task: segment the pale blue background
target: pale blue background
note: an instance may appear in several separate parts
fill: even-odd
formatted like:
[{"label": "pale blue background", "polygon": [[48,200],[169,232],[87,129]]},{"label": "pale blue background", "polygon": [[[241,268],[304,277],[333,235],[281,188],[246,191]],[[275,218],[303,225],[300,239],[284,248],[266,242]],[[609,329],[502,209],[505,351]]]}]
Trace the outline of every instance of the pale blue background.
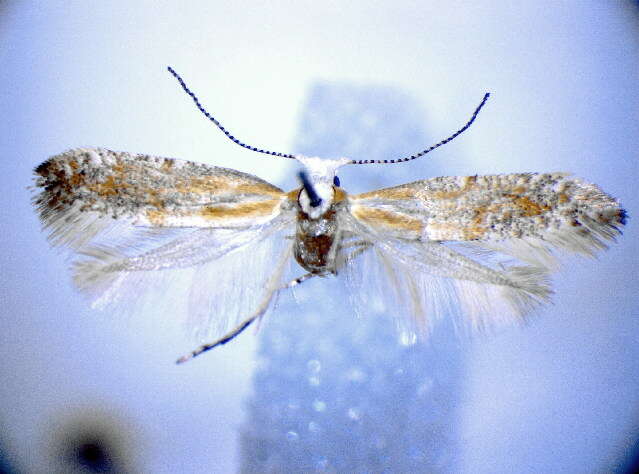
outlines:
[{"label": "pale blue background", "polygon": [[[70,284],[64,258],[49,248],[28,199],[32,168],[51,155],[75,146],[88,145],[190,159],[252,172],[287,189],[295,185],[293,164],[257,156],[228,142],[200,116],[164,69],[169,63],[181,73],[204,102],[240,139],[279,151],[290,151],[308,88],[317,79],[395,86],[420,100],[429,132],[437,141],[461,125],[486,89],[494,94],[476,125],[464,136],[414,167],[416,179],[437,173],[468,174],[525,171],[567,170],[594,182],[623,202],[632,219],[620,243],[594,261],[571,260],[556,278],[556,301],[527,329],[514,328],[463,345],[466,363],[462,405],[460,468],[465,472],[597,472],[616,466],[639,434],[639,298],[637,294],[638,235],[634,218],[639,208],[639,17],[636,3],[628,1],[454,2],[272,2],[271,6],[250,2],[165,2],[11,2],[0,3],[0,173],[2,225],[0,264],[0,442],[13,465],[27,472],[48,470],[56,429],[81,414],[115,425],[132,453],[137,470],[149,472],[227,472],[239,465],[238,428],[244,421],[244,401],[250,393],[256,338],[250,334],[216,352],[183,367],[175,367],[172,360],[194,344],[171,322],[146,318],[128,321],[91,311]],[[342,174],[347,191],[396,184],[382,167],[353,168]]]}]

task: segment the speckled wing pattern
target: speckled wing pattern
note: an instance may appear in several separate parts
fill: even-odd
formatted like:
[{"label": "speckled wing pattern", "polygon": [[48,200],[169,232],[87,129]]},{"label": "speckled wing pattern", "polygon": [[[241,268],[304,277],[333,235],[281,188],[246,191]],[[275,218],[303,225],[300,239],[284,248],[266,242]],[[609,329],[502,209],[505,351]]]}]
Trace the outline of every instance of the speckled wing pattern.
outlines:
[{"label": "speckled wing pattern", "polygon": [[[95,306],[140,301],[146,289],[165,290],[171,286],[169,307],[176,309],[182,304],[195,326],[206,329],[200,335],[204,337],[224,332],[258,305],[263,293],[280,284],[272,269],[290,259],[291,237],[294,233],[294,214],[282,210],[288,196],[278,188],[254,176],[233,170],[185,161],[95,148],[71,150],[51,158],[36,168],[36,186],[40,192],[33,198],[52,244],[72,251],[77,256],[72,265],[75,284],[91,297]],[[237,256],[239,248],[251,254],[251,272],[245,272],[246,260]],[[155,308],[161,306],[157,292],[153,295]]]},{"label": "speckled wing pattern", "polygon": [[625,213],[617,201],[604,193],[598,187],[562,173],[536,174],[517,174],[459,177],[439,177],[348,197],[350,213],[344,217],[344,228],[370,243],[373,251],[361,256],[362,265],[368,265],[363,278],[358,270],[351,269],[349,279],[356,290],[366,284],[368,294],[387,295],[385,305],[393,309],[401,302],[414,317],[410,325],[420,333],[427,332],[433,319],[444,313],[456,313],[475,328],[491,326],[500,321],[520,320],[537,306],[548,300],[551,293],[548,273],[556,268],[558,251],[592,255],[618,234],[625,223]]}]

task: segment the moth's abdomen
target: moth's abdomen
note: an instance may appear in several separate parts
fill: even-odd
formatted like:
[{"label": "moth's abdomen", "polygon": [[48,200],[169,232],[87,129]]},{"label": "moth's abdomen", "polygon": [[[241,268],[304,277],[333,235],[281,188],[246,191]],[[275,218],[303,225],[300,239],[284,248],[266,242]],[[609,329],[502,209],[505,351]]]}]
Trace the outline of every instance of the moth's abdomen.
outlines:
[{"label": "moth's abdomen", "polygon": [[320,274],[334,271],[335,263],[335,257],[338,243],[336,213],[335,209],[330,209],[317,219],[311,219],[303,212],[299,210],[295,247],[295,257],[298,263],[305,269],[312,273]]}]

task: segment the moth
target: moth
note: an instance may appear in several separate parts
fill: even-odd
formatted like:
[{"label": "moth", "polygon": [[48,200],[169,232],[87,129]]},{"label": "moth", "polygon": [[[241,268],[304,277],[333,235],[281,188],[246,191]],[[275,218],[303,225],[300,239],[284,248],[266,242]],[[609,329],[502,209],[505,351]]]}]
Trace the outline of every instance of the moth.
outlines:
[{"label": "moth", "polygon": [[[129,307],[156,290],[150,304],[182,311],[212,340],[177,360],[183,362],[231,340],[264,315],[279,292],[315,277],[343,275],[352,295],[363,306],[374,299],[398,314],[397,325],[417,336],[426,337],[434,321],[449,313],[473,330],[525,319],[535,308],[548,301],[552,292],[548,274],[557,268],[557,257],[563,253],[593,255],[621,232],[627,217],[619,202],[594,185],[560,172],[434,178],[354,195],[348,194],[340,185],[336,170],[346,165],[399,163],[416,159],[452,140],[470,127],[489,97],[487,93],[467,123],[450,137],[414,155],[396,160],[326,159],[274,152],[247,145],[230,134],[200,103],[181,78],[171,67],[167,68],[203,114],[238,145],[263,154],[297,160],[302,166],[299,187],[287,192],[255,176],[238,171],[181,160],[93,148],[74,149],[50,158],[35,169],[37,193],[33,200],[52,244],[71,250],[73,282],[99,307],[114,305]],[[289,279],[292,261],[299,274]]]}]

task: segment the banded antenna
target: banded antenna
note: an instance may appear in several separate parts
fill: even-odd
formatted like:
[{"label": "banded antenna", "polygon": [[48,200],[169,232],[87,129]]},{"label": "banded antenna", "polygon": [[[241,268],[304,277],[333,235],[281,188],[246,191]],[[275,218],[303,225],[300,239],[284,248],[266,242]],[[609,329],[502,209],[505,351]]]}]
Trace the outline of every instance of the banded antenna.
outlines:
[{"label": "banded antenna", "polygon": [[[233,142],[242,147],[255,152],[292,159],[296,159],[295,155],[261,149],[244,143],[235,137],[214,117],[208,113],[206,109],[202,106],[197,97],[187,86],[184,81],[180,76],[172,67],[168,66],[167,69],[178,81],[183,89],[193,100],[198,109],[226,135]],[[353,160],[348,164],[388,164],[399,163],[414,160],[451,141],[470,127],[485,104],[491,93],[486,93],[478,107],[475,110],[470,120],[464,126],[447,138],[434,145],[411,156],[398,159],[372,160]]]},{"label": "banded antenna", "polygon": [[470,127],[475,120],[480,111],[485,104],[491,93],[486,93],[478,107],[476,108],[469,121],[464,126],[447,138],[432,146],[413,155],[399,159],[381,160],[353,160],[348,164],[388,164],[399,163],[413,160],[418,158],[451,141]]},{"label": "banded antenna", "polygon": [[232,141],[241,147],[260,153],[287,158],[296,159],[296,157],[292,154],[288,154],[261,149],[244,143],[232,135],[228,130],[224,128],[218,120],[208,113],[204,107],[200,103],[196,96],[187,86],[180,76],[172,67],[168,66],[167,69],[178,81],[183,89],[193,100],[198,109],[212,122]]}]

